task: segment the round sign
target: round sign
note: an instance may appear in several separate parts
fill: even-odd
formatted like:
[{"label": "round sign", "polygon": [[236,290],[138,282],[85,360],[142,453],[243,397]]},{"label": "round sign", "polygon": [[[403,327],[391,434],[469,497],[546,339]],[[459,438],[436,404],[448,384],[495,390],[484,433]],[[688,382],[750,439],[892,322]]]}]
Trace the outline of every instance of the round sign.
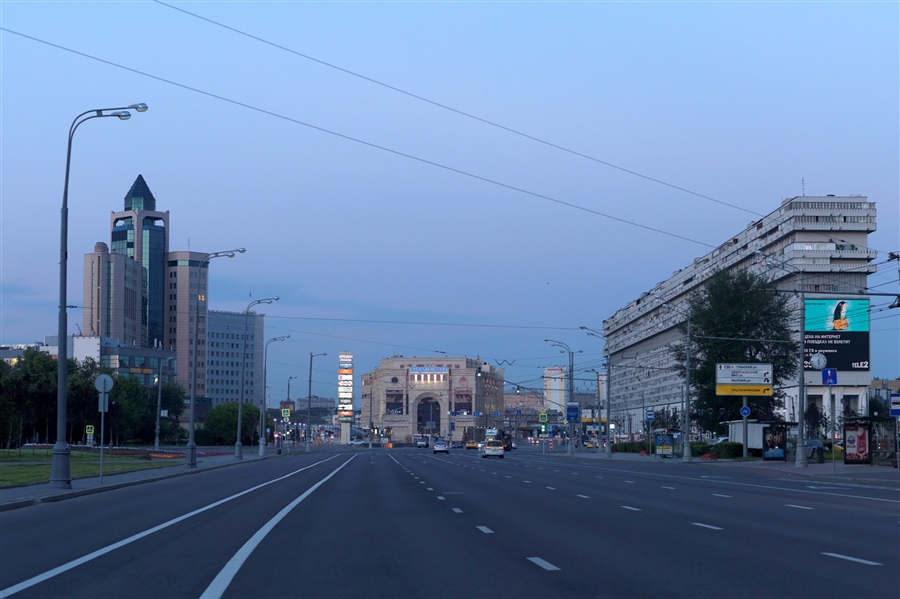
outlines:
[{"label": "round sign", "polygon": [[113,380],[111,376],[107,374],[100,374],[95,378],[94,385],[96,390],[102,393],[107,393],[112,389],[113,385]]},{"label": "round sign", "polygon": [[810,357],[810,362],[813,368],[818,369],[824,369],[827,364],[827,359],[825,355],[821,353],[815,353]]},{"label": "round sign", "polygon": [[744,406],[740,408],[740,413],[742,417],[747,417],[750,415],[751,411],[749,407],[745,406]]}]

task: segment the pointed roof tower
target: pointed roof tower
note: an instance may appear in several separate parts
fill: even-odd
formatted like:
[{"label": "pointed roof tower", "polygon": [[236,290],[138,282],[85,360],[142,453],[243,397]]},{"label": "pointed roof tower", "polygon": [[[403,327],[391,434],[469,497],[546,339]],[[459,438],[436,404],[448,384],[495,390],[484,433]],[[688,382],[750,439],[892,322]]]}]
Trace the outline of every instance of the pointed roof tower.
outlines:
[{"label": "pointed roof tower", "polygon": [[126,211],[131,210],[156,211],[156,201],[153,195],[141,174],[139,174],[124,199],[124,208]]}]

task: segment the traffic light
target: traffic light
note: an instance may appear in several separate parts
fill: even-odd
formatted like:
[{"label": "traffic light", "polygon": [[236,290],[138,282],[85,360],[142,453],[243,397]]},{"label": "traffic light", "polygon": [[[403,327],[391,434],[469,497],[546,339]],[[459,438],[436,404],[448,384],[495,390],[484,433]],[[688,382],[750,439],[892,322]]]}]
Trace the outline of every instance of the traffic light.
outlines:
[{"label": "traffic light", "polygon": [[546,432],[546,424],[541,424],[541,432],[544,433]]}]

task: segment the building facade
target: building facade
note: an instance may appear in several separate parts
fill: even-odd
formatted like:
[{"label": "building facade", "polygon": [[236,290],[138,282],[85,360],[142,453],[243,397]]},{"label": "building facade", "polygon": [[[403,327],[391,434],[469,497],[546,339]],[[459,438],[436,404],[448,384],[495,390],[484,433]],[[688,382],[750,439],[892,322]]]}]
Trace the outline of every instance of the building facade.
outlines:
[{"label": "building facade", "polygon": [[[670,346],[683,338],[677,326],[684,322],[688,299],[717,270],[750,271],[770,277],[781,291],[798,291],[790,296],[790,306],[800,317],[800,290],[805,297],[805,337],[804,380],[808,405],[815,404],[832,418],[845,408],[864,414],[866,391],[869,381],[868,297],[862,294],[869,274],[874,273],[876,252],[867,247],[868,234],[876,230],[876,206],[864,197],[800,197],[786,199],[778,209],[751,224],[745,229],[620,309],[603,323],[610,378],[607,382],[613,421],[628,428],[628,421],[642,422],[644,408],[677,407],[681,412],[686,395],[683,380],[673,370]],[[830,354],[830,364],[838,368],[838,385],[823,385],[821,369],[808,361],[814,352]],[[853,306],[850,330],[838,331],[829,319],[811,320],[826,314],[835,315],[839,304]],[[799,379],[788,383],[784,418],[789,421],[797,419]],[[842,344],[846,348],[833,353],[834,344]]]},{"label": "building facade", "polygon": [[241,400],[260,407],[264,399],[264,315],[254,312],[229,312],[209,310],[208,314],[205,351],[205,360],[201,359],[202,368],[206,376],[202,390],[198,371],[198,394],[209,398],[213,406]]},{"label": "building facade", "polygon": [[146,295],[146,278],[140,264],[123,254],[111,253],[105,243],[97,242],[94,248],[94,253],[84,255],[82,334],[116,339],[122,344],[133,347],[144,347],[144,341],[147,337],[147,328],[141,311]]},{"label": "building facade", "polygon": [[380,361],[379,368],[362,375],[362,403],[360,412],[362,429],[375,428],[395,442],[410,443],[416,434],[432,434],[451,441],[482,440],[486,428],[500,426],[503,418],[504,402],[503,382],[504,372],[479,359],[442,357],[432,358],[395,356]]}]

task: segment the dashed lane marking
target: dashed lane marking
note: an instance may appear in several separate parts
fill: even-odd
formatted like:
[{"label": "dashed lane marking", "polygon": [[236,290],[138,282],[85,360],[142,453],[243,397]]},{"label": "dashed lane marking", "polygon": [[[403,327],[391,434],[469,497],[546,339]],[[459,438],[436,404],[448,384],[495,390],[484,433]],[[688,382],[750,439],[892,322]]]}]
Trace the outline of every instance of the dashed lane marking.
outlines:
[{"label": "dashed lane marking", "polygon": [[441,501],[445,500],[445,497],[441,496],[437,496],[438,501],[439,500],[443,500]]},{"label": "dashed lane marking", "polygon": [[620,506],[624,509],[632,511],[643,511],[639,508],[636,508],[631,506],[627,506],[623,505],[624,506]]},{"label": "dashed lane marking", "polygon": [[733,496],[722,494],[717,494],[715,493],[711,495],[713,496],[726,498],[730,498]]},{"label": "dashed lane marking", "polygon": [[561,569],[552,564],[538,557],[529,557],[528,560],[537,565],[548,571],[556,571]]},{"label": "dashed lane marking", "polygon": [[713,530],[724,530],[723,528],[705,524],[696,522],[691,523],[696,526]]},{"label": "dashed lane marking", "polygon": [[675,487],[667,486],[661,486],[661,488],[672,490],[676,489]]},{"label": "dashed lane marking", "polygon": [[789,507],[799,509],[809,510],[813,510],[815,509],[811,507],[792,504],[785,504],[786,507]]},{"label": "dashed lane marking", "polygon": [[850,561],[866,565],[879,566],[883,565],[883,564],[871,561],[844,555],[834,553],[826,552],[822,552],[822,555],[833,557]]},{"label": "dashed lane marking", "polygon": [[576,496],[580,498],[589,499],[590,499],[590,497],[585,495],[577,494]]},{"label": "dashed lane marking", "polygon": [[494,531],[485,526],[477,526],[476,528],[482,532],[486,534],[493,534]]},{"label": "dashed lane marking", "polygon": [[548,486],[547,488],[546,486],[547,489],[552,490],[556,490],[556,488]]},{"label": "dashed lane marking", "polygon": [[458,514],[462,514],[463,512],[464,511],[459,508],[452,508],[452,511]]}]

